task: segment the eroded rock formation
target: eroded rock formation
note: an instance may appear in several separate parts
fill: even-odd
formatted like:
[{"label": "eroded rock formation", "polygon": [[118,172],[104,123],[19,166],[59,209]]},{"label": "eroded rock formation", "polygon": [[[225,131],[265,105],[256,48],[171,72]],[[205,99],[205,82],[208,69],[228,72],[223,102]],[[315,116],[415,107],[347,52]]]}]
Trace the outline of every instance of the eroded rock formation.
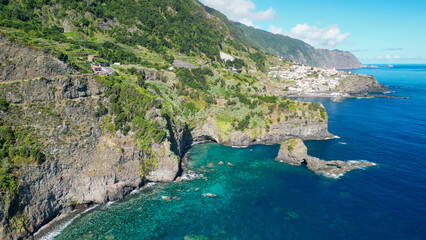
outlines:
[{"label": "eroded rock formation", "polygon": [[296,166],[301,166],[299,165],[305,164],[307,168],[319,175],[330,178],[338,178],[342,176],[347,172],[356,169],[374,166],[375,164],[370,162],[364,161],[339,161],[341,160],[327,161],[321,160],[318,158],[312,157],[307,154],[307,148],[301,139],[291,139],[282,144],[281,145],[279,153],[275,160],[281,162]]}]

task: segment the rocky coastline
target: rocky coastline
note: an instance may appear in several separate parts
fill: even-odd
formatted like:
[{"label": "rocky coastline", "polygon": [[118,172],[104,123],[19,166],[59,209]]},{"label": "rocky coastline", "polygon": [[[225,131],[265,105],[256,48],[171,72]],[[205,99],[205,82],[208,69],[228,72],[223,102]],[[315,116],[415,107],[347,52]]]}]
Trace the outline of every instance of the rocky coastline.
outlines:
[{"label": "rocky coastline", "polygon": [[353,170],[358,169],[374,166],[377,164],[366,161],[342,161],[338,160],[328,161],[322,160],[318,158],[307,155],[307,148],[301,139],[291,139],[281,144],[280,149],[278,155],[275,160],[279,162],[285,163],[290,165],[297,166],[306,165],[307,168],[312,171],[319,175],[329,178],[338,179],[346,173]]},{"label": "rocky coastline", "polygon": [[[128,186],[126,191],[122,191],[112,196],[106,196],[97,200],[68,206],[64,206],[61,210],[57,212],[47,221],[39,226],[33,234],[34,239],[43,239],[44,236],[50,236],[52,232],[58,231],[67,223],[86,210],[98,204],[105,204],[124,199],[130,195],[135,191],[142,189],[151,183],[160,182],[178,182],[185,178],[192,176],[192,171],[187,169],[188,161],[186,157],[186,153],[194,145],[206,143],[216,143],[230,147],[247,147],[251,145],[261,144],[266,145],[274,145],[286,140],[295,135],[289,135],[285,134],[274,137],[271,135],[266,135],[265,137],[257,139],[251,139],[244,134],[236,133],[236,136],[225,142],[217,141],[214,137],[202,135],[193,138],[182,139],[182,147],[183,151],[178,164],[172,166],[173,172],[164,167],[155,171],[150,176],[161,175],[165,175],[166,177],[162,179],[155,179],[147,181],[142,180],[135,185]],[[320,135],[305,135],[305,140],[316,140],[327,139],[335,137],[325,129],[320,130]],[[204,131],[206,129],[198,130],[194,129],[195,133]],[[232,164],[228,162],[228,166],[232,166]],[[94,184],[92,187],[96,187]]]},{"label": "rocky coastline", "polygon": [[391,95],[379,94],[364,93],[356,94],[351,94],[329,93],[303,93],[301,94],[292,94],[283,96],[283,97],[294,98],[292,99],[303,98],[321,98],[332,99],[333,102],[341,102],[342,100],[349,99],[362,99],[383,98],[402,99],[406,99],[409,97],[399,97]]},{"label": "rocky coastline", "polygon": [[[1,74],[0,85],[0,94],[10,106],[5,110],[0,109],[0,119],[2,123],[10,125],[22,131],[43,144],[42,149],[46,157],[43,163],[22,165],[17,176],[18,187],[13,195],[1,194],[0,209],[0,239],[33,238],[33,234],[60,215],[71,213],[75,210],[122,199],[150,182],[173,182],[185,172],[185,154],[193,144],[211,141],[225,146],[242,147],[258,144],[272,145],[279,144],[293,138],[308,140],[330,139],[334,136],[328,132],[327,114],[321,104],[314,110],[309,110],[308,104],[298,103],[292,105],[293,111],[277,108],[268,109],[268,124],[253,129],[229,127],[225,130],[211,114],[189,127],[187,122],[180,119],[171,119],[164,117],[159,109],[153,106],[145,116],[150,120],[158,120],[161,129],[167,129],[167,137],[158,142],[153,141],[150,148],[156,157],[155,167],[141,175],[141,163],[150,157],[142,149],[135,137],[136,133],[131,131],[126,134],[119,130],[108,131],[109,116],[96,114],[101,107],[109,106],[110,100],[106,93],[106,87],[93,75],[71,75],[74,71],[52,56],[28,49],[28,55],[21,54],[8,65]],[[6,46],[10,50],[0,53],[0,59],[9,59],[9,55],[19,52],[27,47],[0,38],[0,45]],[[35,68],[29,71],[22,68],[15,68],[18,64],[29,65]],[[40,58],[38,65],[31,61],[34,57]]]},{"label": "rocky coastline", "polygon": [[[31,238],[35,232],[53,221],[57,216],[61,219],[68,214],[75,214],[74,210],[124,199],[133,191],[142,187],[149,182],[173,182],[185,173],[185,154],[193,144],[212,142],[231,147],[244,147],[257,144],[271,145],[280,144],[292,138],[300,138],[304,140],[317,140],[334,138],[328,131],[327,117],[322,121],[315,119],[304,121],[297,118],[272,123],[269,128],[258,132],[254,135],[249,131],[234,130],[224,133],[213,119],[208,118],[191,128],[174,123],[170,124],[171,137],[162,143],[154,144],[153,149],[158,155],[158,167],[143,178],[139,171],[140,160],[145,157],[131,135],[113,134],[106,132],[102,124],[102,120],[93,115],[99,103],[108,101],[103,97],[104,87],[91,76],[58,76],[60,77],[40,78],[25,81],[0,83],[0,92],[13,106],[13,114],[0,111],[0,117],[5,121],[20,125],[29,125],[42,141],[49,143],[45,150],[49,159],[47,163],[40,166],[27,166],[22,172],[18,202],[24,207],[28,224],[26,237]],[[2,221],[1,237],[17,239],[23,236],[9,232]],[[7,206],[1,204],[0,212],[4,211]]]},{"label": "rocky coastline", "polygon": [[[230,131],[225,134],[211,118],[190,128],[171,123],[170,129],[173,134],[169,139],[152,146],[158,157],[157,168],[143,178],[139,171],[140,160],[145,157],[131,135],[112,134],[104,130],[101,119],[93,115],[99,104],[108,100],[103,97],[104,87],[92,77],[58,76],[60,77],[40,78],[24,81],[0,83],[0,92],[12,106],[8,112],[0,111],[0,116],[3,121],[13,123],[17,126],[29,126],[40,141],[48,143],[45,148],[48,161],[40,166],[27,166],[22,169],[18,197],[14,199],[24,210],[28,223],[26,227],[29,235],[23,235],[29,237],[58,216],[70,213],[74,210],[123,199],[134,190],[144,186],[147,182],[171,182],[183,174],[182,161],[186,151],[194,144],[210,141],[227,146],[247,146],[257,144],[278,144],[293,137],[300,137],[304,139],[323,139],[333,137],[328,131],[327,121],[310,120],[305,122],[299,119],[272,123],[268,131],[260,131],[256,136],[247,131]],[[12,239],[22,238],[22,234],[10,232],[5,226],[5,218],[3,218],[0,236]],[[7,206],[1,202],[0,212],[3,216],[7,215]]]}]

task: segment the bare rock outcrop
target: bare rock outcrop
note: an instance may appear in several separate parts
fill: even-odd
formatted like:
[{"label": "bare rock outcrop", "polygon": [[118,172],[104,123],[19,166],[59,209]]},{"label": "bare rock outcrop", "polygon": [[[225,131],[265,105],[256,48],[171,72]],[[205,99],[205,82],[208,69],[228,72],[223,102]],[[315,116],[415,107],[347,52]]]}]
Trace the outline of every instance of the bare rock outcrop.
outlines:
[{"label": "bare rock outcrop", "polygon": [[51,55],[43,53],[42,51],[24,46],[23,44],[9,41],[6,37],[0,34],[0,81],[10,81],[28,79],[39,77],[50,77],[73,73],[75,71],[70,68],[63,62]]},{"label": "bare rock outcrop", "polygon": [[372,76],[357,74],[350,73],[347,75],[347,79],[341,81],[339,86],[335,89],[341,93],[347,93],[353,95],[357,95],[367,94],[371,92],[386,92],[390,90],[385,86],[386,85],[381,84]]},{"label": "bare rock outcrop", "polygon": [[[92,204],[118,200],[122,199],[135,189],[142,186],[146,181],[160,181],[169,182],[174,180],[179,169],[179,158],[170,151],[170,143],[165,141],[152,147],[158,158],[155,168],[144,179],[140,171],[140,165],[145,156],[131,134],[125,136],[119,133],[112,134],[105,130],[102,124],[104,118],[95,116],[95,111],[101,104],[106,105],[108,101],[103,94],[105,87],[90,76],[57,76],[59,77],[42,78],[13,82],[5,82],[0,84],[0,96],[4,97],[11,105],[9,111],[0,111],[0,118],[3,123],[8,123],[17,126],[24,126],[31,130],[31,134],[44,144],[43,152],[46,156],[46,162],[40,165],[28,165],[20,169],[19,188],[15,197],[9,197],[13,204],[17,205],[21,216],[25,216],[25,231],[32,233],[51,220],[60,213],[79,205],[86,206]],[[10,203],[0,200],[0,239],[17,239],[23,236],[10,231],[8,220],[13,217],[10,210]]]},{"label": "bare rock outcrop", "polygon": [[296,166],[304,164],[311,170],[317,174],[330,178],[338,178],[342,176],[347,172],[356,169],[374,166],[375,164],[370,162],[364,161],[339,161],[341,160],[327,161],[321,160],[317,158],[309,156],[307,153],[307,148],[301,139],[290,139],[281,145],[278,155],[275,160],[281,162]]},{"label": "bare rock outcrop", "polygon": [[327,121],[309,121],[305,123],[300,120],[289,121],[271,124],[270,130],[263,129],[253,134],[248,131],[233,130],[229,132],[224,133],[216,123],[213,118],[208,118],[203,124],[198,126],[191,132],[194,138],[201,140],[206,139],[213,140],[221,145],[238,147],[242,147],[259,144],[268,145],[279,144],[289,139],[297,137],[306,140],[316,140],[328,138],[333,138],[332,134],[328,132],[328,126]]}]

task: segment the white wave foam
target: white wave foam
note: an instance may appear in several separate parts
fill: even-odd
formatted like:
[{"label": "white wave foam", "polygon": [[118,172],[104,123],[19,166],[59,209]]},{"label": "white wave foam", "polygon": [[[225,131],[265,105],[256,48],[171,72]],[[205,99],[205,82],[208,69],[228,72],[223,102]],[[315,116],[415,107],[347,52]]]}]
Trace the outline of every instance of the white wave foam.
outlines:
[{"label": "white wave foam", "polygon": [[155,185],[157,183],[153,182],[150,182],[140,188],[138,189],[133,190],[129,195],[132,195],[140,193],[143,190],[149,188]]},{"label": "white wave foam", "polygon": [[189,180],[198,179],[204,177],[204,175],[202,174],[197,174],[193,173],[195,174],[183,174],[181,177],[182,180]]},{"label": "white wave foam", "polygon": [[365,160],[348,160],[347,162],[350,164],[354,164],[358,162],[362,162],[371,163],[373,166],[378,165],[376,163]]},{"label": "white wave foam", "polygon": [[[350,161],[346,161],[350,164],[354,164],[358,162],[363,162],[370,163],[372,167],[373,166],[374,166],[378,165],[376,163],[365,160],[348,160]],[[368,166],[366,167],[359,167],[356,169],[360,169],[364,170],[368,168]]]},{"label": "white wave foam", "polygon": [[335,139],[339,139],[340,137],[336,135],[331,136],[333,137],[326,137],[325,140]]},{"label": "white wave foam", "polygon": [[[70,220],[62,224],[61,224],[47,234],[40,238],[38,239],[41,240],[51,240],[55,238],[57,236],[68,226],[76,219],[80,217],[81,215],[90,211],[100,205],[94,205],[94,206],[87,209],[81,213],[77,215]],[[35,233],[35,237],[37,234],[38,233]],[[44,228],[40,229],[41,230]]]},{"label": "white wave foam", "polygon": [[334,174],[322,171],[319,172],[319,173],[324,176],[329,178],[338,179],[344,175],[345,174]]}]

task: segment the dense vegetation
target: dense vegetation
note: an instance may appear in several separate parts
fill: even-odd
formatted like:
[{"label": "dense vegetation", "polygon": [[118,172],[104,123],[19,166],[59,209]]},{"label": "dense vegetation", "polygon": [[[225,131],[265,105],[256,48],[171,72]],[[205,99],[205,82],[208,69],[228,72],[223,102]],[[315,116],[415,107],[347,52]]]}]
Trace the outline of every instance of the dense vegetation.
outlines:
[{"label": "dense vegetation", "polygon": [[[205,22],[202,7],[192,1],[166,0],[146,1],[127,0],[117,1],[112,0],[94,1],[70,0],[45,0],[31,1],[1,0],[0,5],[0,26],[22,29],[30,35],[59,41],[70,42],[64,33],[63,23],[66,18],[77,32],[81,32],[90,37],[96,36],[97,31],[106,34],[116,42],[131,46],[140,45],[159,53],[166,53],[170,48],[187,55],[202,54],[211,60],[219,59],[219,44],[223,39],[225,33],[216,26],[221,22],[210,20]],[[100,48],[90,44],[70,41],[79,47]],[[115,54],[115,60],[126,60],[127,56],[119,57],[123,54]],[[103,50],[110,49],[106,46],[101,46]]]},{"label": "dense vegetation", "polygon": [[207,82],[206,76],[213,76],[213,71],[208,68],[200,68],[191,70],[184,68],[180,68],[176,70],[177,77],[179,77],[182,83],[182,86],[205,91],[209,89]]},{"label": "dense vegetation", "polygon": [[226,60],[225,66],[228,68],[233,67],[237,69],[241,69],[245,66],[247,65],[245,64],[244,60],[240,59],[235,59],[232,61],[228,60],[227,62]]}]

